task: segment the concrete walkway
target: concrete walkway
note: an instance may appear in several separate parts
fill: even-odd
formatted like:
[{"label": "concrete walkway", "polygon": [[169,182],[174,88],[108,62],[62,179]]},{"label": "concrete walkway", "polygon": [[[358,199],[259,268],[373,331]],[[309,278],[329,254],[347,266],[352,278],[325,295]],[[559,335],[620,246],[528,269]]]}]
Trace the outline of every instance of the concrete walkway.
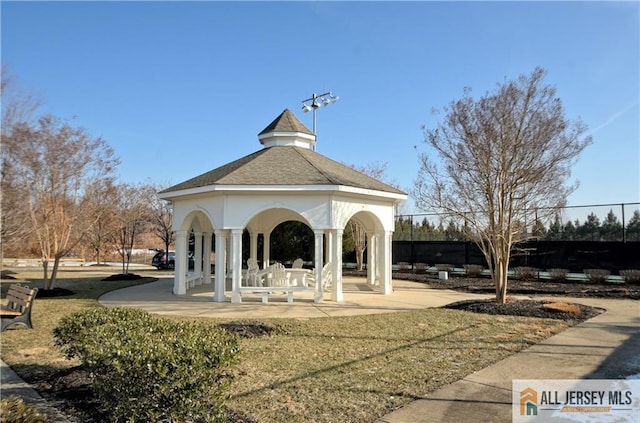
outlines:
[{"label": "concrete walkway", "polygon": [[[606,312],[588,321],[573,327],[523,351],[443,388],[392,413],[377,420],[377,423],[426,422],[511,422],[511,379],[617,379],[640,373],[640,302],[628,300],[588,299],[571,299],[583,304],[604,308]],[[361,279],[344,277],[345,301],[340,303],[333,302],[327,293],[324,303],[314,304],[312,293],[295,293],[294,303],[287,303],[285,294],[271,294],[268,304],[262,304],[259,295],[243,297],[243,304],[212,303],[212,285],[203,285],[188,291],[187,295],[178,297],[171,294],[173,279],[161,279],[153,283],[131,287],[106,294],[98,300],[105,306],[125,306],[141,308],[154,313],[205,317],[238,318],[291,317],[301,318],[386,313],[440,306],[465,299],[491,297],[444,290],[426,289],[423,284],[406,281],[394,281],[394,292],[390,297],[374,293]],[[4,366],[1,397],[6,395]]]},{"label": "concrete walkway", "polygon": [[[438,289],[427,289],[424,284],[408,281],[394,280],[394,294],[387,296],[378,293],[361,278],[343,277],[344,302],[331,302],[329,293],[325,293],[323,303],[313,303],[314,292],[295,292],[293,303],[287,303],[286,294],[276,293],[269,295],[269,303],[263,305],[260,294],[243,294],[242,303],[213,303],[213,284],[203,285],[190,289],[185,296],[176,296],[172,294],[173,279],[161,279],[156,282],[132,287],[104,294],[98,301],[104,306],[123,306],[140,308],[153,313],[198,317],[239,318],[263,318],[267,317],[290,318],[306,318],[376,314],[437,307],[464,299],[477,298],[491,298],[487,295],[478,295]],[[227,292],[228,299],[231,293]]]},{"label": "concrete walkway", "polygon": [[640,302],[629,300],[617,300],[576,298],[569,300],[606,309],[605,313],[571,328],[525,350],[426,396],[376,421],[376,423],[461,422],[512,422],[512,394],[511,387],[513,379],[622,379],[640,372]]}]

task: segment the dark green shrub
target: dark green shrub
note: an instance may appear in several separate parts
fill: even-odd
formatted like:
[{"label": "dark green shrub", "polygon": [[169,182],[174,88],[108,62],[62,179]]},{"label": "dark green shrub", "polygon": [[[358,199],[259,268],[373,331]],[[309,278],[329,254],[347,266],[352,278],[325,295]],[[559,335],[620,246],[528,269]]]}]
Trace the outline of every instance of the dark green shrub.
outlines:
[{"label": "dark green shrub", "polygon": [[481,276],[483,270],[483,266],[474,264],[465,264],[464,267],[466,275],[466,276],[471,277],[477,277]]},{"label": "dark green shrub", "polygon": [[517,267],[514,269],[515,273],[515,278],[519,280],[528,281],[537,279],[538,273],[538,269],[531,267],[521,266],[523,267]]},{"label": "dark green shrub", "polygon": [[[94,376],[93,388],[103,407],[114,421],[225,421],[224,404],[225,392],[232,378],[231,366],[236,363],[238,350],[237,339],[220,328],[200,322],[182,322],[154,316],[138,310],[99,308],[66,316],[55,331],[57,343],[61,344],[66,353],[78,356],[86,367]],[[83,323],[87,325],[83,328],[78,325]]]},{"label": "dark green shrub", "polygon": [[593,283],[602,283],[606,282],[610,273],[607,269],[584,269],[584,273],[588,280]]},{"label": "dark green shrub", "polygon": [[427,269],[426,263],[415,263],[415,272],[421,274],[427,273],[426,272],[426,268]]},{"label": "dark green shrub", "polygon": [[567,280],[568,270],[569,269],[557,268],[551,268],[553,269],[549,269],[549,274],[552,281],[560,282],[564,282]]},{"label": "dark green shrub", "polygon": [[625,270],[620,270],[620,275],[626,283],[631,284],[640,284],[640,269],[627,269]]},{"label": "dark green shrub", "polygon": [[104,325],[109,325],[113,331],[122,333],[139,326],[147,324],[157,318],[147,312],[142,310],[122,307],[108,308],[97,307],[63,317],[53,332],[56,345],[60,347],[64,351],[68,358],[77,357],[82,358],[82,349],[86,347],[87,339],[87,334]]},{"label": "dark green shrub", "polygon": [[11,396],[8,398],[3,398],[0,402],[0,422],[15,423],[45,423],[49,420],[47,415],[24,403],[22,399],[16,396]]}]

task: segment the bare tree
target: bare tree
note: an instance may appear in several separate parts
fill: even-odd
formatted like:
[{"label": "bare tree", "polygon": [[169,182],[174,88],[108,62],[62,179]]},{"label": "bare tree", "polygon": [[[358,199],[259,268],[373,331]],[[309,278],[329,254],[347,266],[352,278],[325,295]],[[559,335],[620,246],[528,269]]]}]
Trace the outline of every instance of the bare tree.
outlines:
[{"label": "bare tree", "polygon": [[163,187],[157,185],[152,187],[155,191],[150,205],[151,207],[151,222],[154,234],[158,236],[163,243],[165,252],[168,252],[172,243],[174,242],[175,238],[172,225],[173,211],[172,204],[158,197],[157,193],[163,189]]},{"label": "bare tree", "polygon": [[95,219],[94,223],[87,232],[83,242],[84,245],[93,251],[97,264],[101,263],[104,253],[114,245],[117,228],[116,214],[117,196],[116,188],[111,181],[105,181],[105,183],[87,192],[94,211],[89,213],[87,217]]},{"label": "bare tree", "polygon": [[4,246],[6,242],[22,238],[28,234],[28,230],[29,216],[26,204],[22,199],[22,195],[20,190],[14,177],[13,165],[6,155],[6,148],[2,148],[1,164],[0,197],[1,210],[0,215],[0,237]]},{"label": "bare tree", "polygon": [[140,236],[148,226],[152,215],[150,205],[155,194],[155,190],[152,186],[146,185],[119,184],[116,188],[116,209],[114,217],[116,223],[115,242],[119,253],[122,259],[122,274],[128,274],[133,249]]},{"label": "bare tree", "polygon": [[[366,229],[362,223],[356,218],[351,218],[347,224],[348,232],[353,242],[356,256],[356,270],[363,270],[364,255],[367,246],[366,233]],[[381,180],[383,177],[388,163],[382,163],[374,162],[362,167],[354,165],[351,165],[350,167],[375,179]]]},{"label": "bare tree", "polygon": [[20,89],[15,76],[11,75],[6,66],[2,64],[1,73],[1,77],[0,90],[2,102],[2,133],[3,137],[8,134],[13,126],[20,123],[28,123],[32,122],[36,111],[42,102],[37,99],[31,94]]},{"label": "bare tree", "polygon": [[15,77],[9,74],[7,68],[3,64],[1,72],[1,83],[0,87],[2,114],[1,132],[2,142],[0,169],[0,238],[2,245],[0,251],[4,251],[4,247],[7,241],[18,240],[24,238],[28,232],[29,214],[20,189],[14,176],[15,172],[13,163],[8,154],[7,144],[9,135],[14,127],[19,124],[32,122],[34,114],[40,104],[31,94],[23,91],[19,88]]},{"label": "bare tree", "polygon": [[[113,150],[100,138],[93,138],[81,128],[75,128],[50,116],[40,118],[36,125],[23,122],[14,125],[4,138],[4,153],[10,163],[15,189],[20,190],[29,215],[30,233],[37,239],[43,264],[44,282],[44,289],[52,289],[55,285],[60,258],[67,256],[80,241],[99,216],[88,217],[93,210],[86,192],[108,180],[119,162],[114,156]],[[53,259],[53,268],[49,277],[48,266]]]},{"label": "bare tree", "polygon": [[[582,137],[587,127],[579,121],[571,123],[565,118],[561,100],[557,97],[555,88],[542,82],[546,73],[542,68],[537,68],[529,75],[522,75],[518,79],[499,83],[494,93],[488,93],[476,100],[467,89],[463,98],[446,106],[444,119],[433,129],[423,128],[426,144],[431,148],[430,152],[420,154],[420,170],[413,191],[417,206],[424,210],[444,211],[463,220],[469,237],[478,244],[487,261],[496,288],[496,301],[505,303],[507,287],[507,273],[512,245],[522,239],[523,234],[521,222],[527,222],[527,214],[537,208],[539,219],[543,210],[551,217],[566,202],[566,198],[578,185],[566,185],[572,164],[591,141],[590,136]],[[429,154],[436,153],[433,160]]]}]

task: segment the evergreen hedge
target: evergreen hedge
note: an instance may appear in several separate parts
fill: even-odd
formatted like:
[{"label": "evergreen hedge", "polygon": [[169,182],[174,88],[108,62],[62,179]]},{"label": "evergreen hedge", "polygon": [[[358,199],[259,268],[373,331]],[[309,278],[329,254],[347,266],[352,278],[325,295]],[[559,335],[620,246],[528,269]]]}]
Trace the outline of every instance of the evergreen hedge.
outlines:
[{"label": "evergreen hedge", "polygon": [[62,319],[54,331],[56,342],[69,357],[78,357],[87,370],[94,375],[93,389],[104,409],[115,422],[128,421],[214,422],[226,420],[224,405],[225,392],[232,378],[231,368],[237,361],[238,344],[236,338],[218,327],[199,322],[176,321],[152,315],[144,311],[124,308],[95,308],[71,314]]}]

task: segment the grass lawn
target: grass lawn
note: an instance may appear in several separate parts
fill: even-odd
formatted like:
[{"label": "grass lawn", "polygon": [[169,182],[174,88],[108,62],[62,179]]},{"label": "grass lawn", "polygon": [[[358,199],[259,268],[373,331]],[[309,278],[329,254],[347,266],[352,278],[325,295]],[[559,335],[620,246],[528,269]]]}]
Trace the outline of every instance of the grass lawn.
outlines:
[{"label": "grass lawn", "polygon": [[[69,270],[61,269],[58,274],[58,280],[56,287],[69,289],[75,292],[74,297],[36,298],[32,311],[33,330],[27,330],[17,326],[2,333],[1,343],[2,345],[1,358],[19,374],[28,380],[43,377],[60,369],[69,367],[74,364],[65,359],[54,345],[52,331],[64,315],[90,307],[98,307],[97,298],[106,292],[128,286],[152,281],[153,277],[134,281],[100,281],[111,274],[120,273],[121,267],[97,267],[85,269],[76,268]],[[32,287],[43,288],[42,271],[34,269],[28,270],[15,270],[15,280],[2,280],[0,286],[3,299],[11,283],[27,284]]]},{"label": "grass lawn", "polygon": [[[265,319],[259,321],[278,329],[269,336],[242,338],[240,360],[227,404],[241,421],[278,422],[282,421],[349,422],[372,421],[447,384],[451,383],[563,330],[568,326],[563,321],[520,317],[484,315],[456,310],[426,309],[417,311],[377,315],[306,319]],[[132,282],[104,282],[99,279],[106,276],[78,270],[61,272],[59,286],[77,292],[73,297],[36,299],[33,311],[34,330],[10,330],[2,333],[2,359],[28,381],[40,381],[60,370],[78,364],[64,359],[53,343],[52,331],[61,317],[76,310],[99,306],[96,300],[102,293],[132,284]],[[32,280],[38,287],[38,273],[19,272],[18,278]],[[200,319],[216,324],[224,321],[217,319]],[[3,295],[10,281],[2,281]]]}]

